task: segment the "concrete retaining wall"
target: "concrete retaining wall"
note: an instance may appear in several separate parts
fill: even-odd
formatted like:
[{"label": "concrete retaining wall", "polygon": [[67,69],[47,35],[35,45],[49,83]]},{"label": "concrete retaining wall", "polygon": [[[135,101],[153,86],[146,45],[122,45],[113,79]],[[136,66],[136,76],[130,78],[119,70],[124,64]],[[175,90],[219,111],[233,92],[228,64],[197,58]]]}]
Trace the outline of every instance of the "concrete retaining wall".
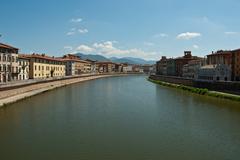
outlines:
[{"label": "concrete retaining wall", "polygon": [[236,94],[240,95],[240,82],[231,82],[213,81],[204,81],[189,79],[184,78],[180,77],[165,76],[159,75],[152,75],[148,78],[154,79],[152,80],[157,80],[170,83],[178,84],[182,84],[182,85],[194,87],[199,88],[206,88],[213,91],[216,91],[229,93]]}]

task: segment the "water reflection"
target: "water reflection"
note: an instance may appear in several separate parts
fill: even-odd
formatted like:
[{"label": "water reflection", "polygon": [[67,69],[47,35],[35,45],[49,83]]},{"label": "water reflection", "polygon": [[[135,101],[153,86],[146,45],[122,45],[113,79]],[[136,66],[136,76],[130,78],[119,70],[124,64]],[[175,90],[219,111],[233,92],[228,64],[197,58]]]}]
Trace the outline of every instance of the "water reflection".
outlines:
[{"label": "water reflection", "polygon": [[238,103],[201,96],[170,88],[164,87],[148,82],[144,76],[127,76],[101,79],[72,85],[39,95],[9,106],[0,110],[0,136],[1,146],[0,150],[1,158],[6,159],[47,159],[80,159],[238,159],[240,155],[240,130],[239,126],[240,120],[240,111]]}]

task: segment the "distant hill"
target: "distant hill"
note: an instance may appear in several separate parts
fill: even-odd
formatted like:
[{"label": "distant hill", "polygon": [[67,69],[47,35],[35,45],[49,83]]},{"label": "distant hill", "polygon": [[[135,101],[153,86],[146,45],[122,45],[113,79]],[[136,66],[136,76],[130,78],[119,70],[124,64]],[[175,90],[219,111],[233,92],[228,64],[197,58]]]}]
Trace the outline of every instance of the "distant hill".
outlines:
[{"label": "distant hill", "polygon": [[109,59],[115,62],[122,63],[137,64],[154,64],[157,62],[155,61],[149,61],[139,58],[128,57],[120,58],[113,57]]},{"label": "distant hill", "polygon": [[103,56],[99,55],[93,55],[87,54],[89,55],[81,53],[77,53],[76,55],[82,57],[80,58],[85,60],[88,59],[95,61],[100,61],[101,62],[106,61],[110,61],[110,60]]},{"label": "distant hill", "polygon": [[136,62],[126,58],[122,58],[110,57],[112,58],[108,58],[113,62],[118,63],[125,63],[132,64],[136,64]]},{"label": "distant hill", "polygon": [[117,63],[121,63],[136,64],[154,64],[157,62],[153,61],[149,61],[139,58],[128,57],[118,58],[115,57],[107,58],[103,56],[99,55],[94,55],[79,53],[76,54],[76,55],[81,57],[81,59],[85,59],[83,60],[89,59],[91,60],[103,62],[104,61],[111,61]]}]

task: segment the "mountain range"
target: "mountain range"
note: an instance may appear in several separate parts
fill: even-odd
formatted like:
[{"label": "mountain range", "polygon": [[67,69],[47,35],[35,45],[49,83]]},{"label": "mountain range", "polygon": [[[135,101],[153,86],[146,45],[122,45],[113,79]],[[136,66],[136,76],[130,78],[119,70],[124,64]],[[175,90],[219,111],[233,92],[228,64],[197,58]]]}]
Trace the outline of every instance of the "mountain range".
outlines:
[{"label": "mountain range", "polygon": [[88,59],[96,61],[104,62],[109,61],[111,61],[115,63],[121,63],[136,64],[138,65],[143,64],[141,65],[145,64],[149,64],[151,65],[156,63],[156,61],[150,61],[139,58],[127,57],[119,58],[115,57],[107,58],[101,55],[96,55],[88,54],[78,53],[75,55],[82,57],[80,58],[85,60]]}]

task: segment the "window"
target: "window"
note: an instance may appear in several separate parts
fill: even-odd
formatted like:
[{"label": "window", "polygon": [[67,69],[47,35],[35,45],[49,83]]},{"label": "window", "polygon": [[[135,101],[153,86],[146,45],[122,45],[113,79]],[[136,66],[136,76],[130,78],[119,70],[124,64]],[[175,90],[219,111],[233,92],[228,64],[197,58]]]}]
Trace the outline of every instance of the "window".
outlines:
[{"label": "window", "polygon": [[7,61],[6,60],[6,55],[4,53],[3,58],[3,62]]},{"label": "window", "polygon": [[11,62],[11,58],[8,54],[7,59],[8,60],[6,61]]},{"label": "window", "polygon": [[6,72],[6,65],[3,65],[3,71]]},{"label": "window", "polygon": [[11,66],[9,65],[7,65],[7,71],[10,71],[11,70]]}]

